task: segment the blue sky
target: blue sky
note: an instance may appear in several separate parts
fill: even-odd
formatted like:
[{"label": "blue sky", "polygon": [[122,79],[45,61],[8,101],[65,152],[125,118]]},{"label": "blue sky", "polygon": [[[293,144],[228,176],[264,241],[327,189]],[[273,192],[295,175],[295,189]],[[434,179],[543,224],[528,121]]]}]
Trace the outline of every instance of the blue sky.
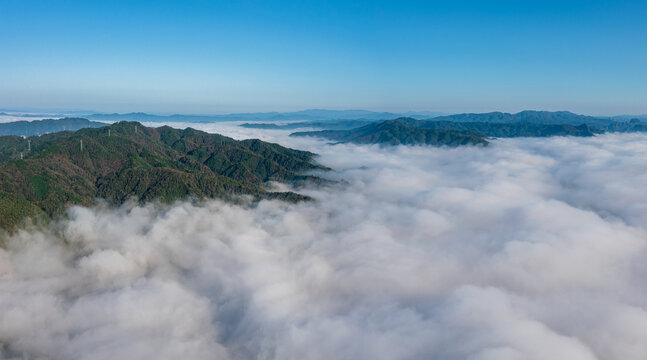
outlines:
[{"label": "blue sky", "polygon": [[45,109],[87,109],[112,112],[141,111],[164,113],[220,113],[246,111],[286,111],[310,108],[352,109],[359,108],[384,111],[427,110],[447,112],[516,111],[524,109],[568,110],[590,114],[647,113],[647,1],[190,1],[58,1],[0,0],[0,108]]}]

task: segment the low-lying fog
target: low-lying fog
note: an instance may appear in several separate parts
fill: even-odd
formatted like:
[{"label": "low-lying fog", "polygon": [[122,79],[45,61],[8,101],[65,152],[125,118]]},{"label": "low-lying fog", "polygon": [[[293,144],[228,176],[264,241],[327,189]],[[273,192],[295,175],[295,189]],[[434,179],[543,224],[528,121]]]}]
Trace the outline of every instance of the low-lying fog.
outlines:
[{"label": "low-lying fog", "polygon": [[324,176],[343,181],[325,188],[300,190],[318,201],[293,205],[266,201],[255,207],[234,206],[211,200],[201,205],[145,206],[126,205],[120,208],[72,208],[69,220],[45,228],[23,231],[7,240],[7,248],[0,251],[0,357],[35,359],[570,359],[647,359],[647,136],[627,134],[579,138],[567,137],[495,140],[488,148],[376,147],[326,144],[312,139],[287,137],[288,131],[245,129],[222,123],[193,126],[239,138],[252,136],[321,154],[318,161],[336,170]]}]

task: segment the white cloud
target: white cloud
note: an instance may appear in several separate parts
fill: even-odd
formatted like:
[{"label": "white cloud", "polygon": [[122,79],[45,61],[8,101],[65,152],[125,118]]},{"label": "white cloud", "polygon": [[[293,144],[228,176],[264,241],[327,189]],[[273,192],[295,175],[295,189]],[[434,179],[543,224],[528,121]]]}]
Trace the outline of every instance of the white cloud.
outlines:
[{"label": "white cloud", "polygon": [[[647,358],[647,287],[644,283],[647,267],[647,194],[643,189],[647,175],[647,137],[643,135],[606,135],[593,138],[499,139],[491,147],[446,149],[411,147],[387,149],[346,145],[329,146],[320,141],[287,138],[285,132],[256,133],[268,139],[321,153],[320,161],[338,171],[326,175],[344,181],[329,187],[303,190],[319,201],[294,205],[265,201],[255,206],[235,206],[212,200],[203,204],[178,203],[172,206],[126,204],[121,208],[72,208],[69,220],[47,229],[32,229],[13,236],[0,254],[0,340],[5,356],[62,359],[154,358],[291,359],[642,359]],[[245,131],[217,123],[218,130],[246,138]]]}]

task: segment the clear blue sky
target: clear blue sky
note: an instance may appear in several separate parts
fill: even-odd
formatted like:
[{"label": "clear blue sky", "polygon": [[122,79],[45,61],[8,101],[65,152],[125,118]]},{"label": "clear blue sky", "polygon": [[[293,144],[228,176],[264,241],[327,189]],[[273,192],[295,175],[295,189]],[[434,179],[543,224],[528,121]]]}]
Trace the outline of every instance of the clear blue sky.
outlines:
[{"label": "clear blue sky", "polygon": [[0,108],[77,109],[124,112],[131,111],[194,113],[214,113],[315,108],[390,110],[428,110],[450,112],[537,109],[564,109],[590,114],[647,113],[647,1],[552,1],[135,1],[64,1],[0,0]]}]

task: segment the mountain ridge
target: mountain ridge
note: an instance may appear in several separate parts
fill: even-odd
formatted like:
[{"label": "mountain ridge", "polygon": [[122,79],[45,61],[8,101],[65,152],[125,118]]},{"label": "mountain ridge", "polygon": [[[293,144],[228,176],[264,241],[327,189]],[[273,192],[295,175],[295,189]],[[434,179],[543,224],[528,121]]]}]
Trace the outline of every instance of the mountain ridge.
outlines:
[{"label": "mountain ridge", "polygon": [[465,113],[441,116],[434,117],[426,120],[439,121],[466,122],[501,123],[524,123],[549,124],[566,124],[575,125],[586,124],[590,125],[597,124],[607,124],[613,120],[606,118],[601,118],[585,115],[576,114],[569,111],[549,111],[525,110],[517,113],[496,112],[480,113]]},{"label": "mountain ridge", "polygon": [[321,137],[341,143],[371,144],[390,145],[421,145],[444,146],[453,147],[463,145],[477,145],[488,146],[488,141],[482,136],[477,134],[452,130],[436,129],[424,129],[408,125],[396,120],[387,120],[387,121],[369,124],[355,129],[347,130],[329,130],[306,132],[296,132],[289,135],[292,136],[312,136]]},{"label": "mountain ridge", "polygon": [[26,138],[15,136],[0,136],[0,226],[9,228],[30,215],[48,217],[62,215],[68,205],[93,205],[99,198],[114,204],[120,204],[132,198],[141,202],[157,200],[167,202],[188,198],[214,198],[233,199],[239,195],[249,195],[257,199],[273,198],[291,201],[307,200],[308,197],[292,192],[276,193],[265,190],[264,183],[268,181],[297,182],[318,179],[305,172],[327,169],[313,162],[315,154],[253,139],[239,141],[217,134],[210,134],[190,128],[182,130],[169,127],[149,128],[135,122],[121,122],[106,127],[81,129],[75,132],[61,132]]},{"label": "mountain ridge", "polygon": [[120,121],[124,120],[146,122],[198,122],[239,121],[284,121],[293,120],[316,121],[349,120],[365,119],[378,120],[386,120],[406,115],[418,115],[421,117],[426,117],[441,114],[427,111],[419,112],[391,113],[392,112],[377,112],[366,110],[337,110],[315,109],[310,109],[291,112],[271,112],[249,113],[237,113],[214,115],[184,115],[180,114],[164,115],[157,115],[140,112],[135,112],[122,114],[118,113],[106,114],[97,113],[84,115],[84,117],[92,120],[115,121]]},{"label": "mountain ridge", "polygon": [[29,136],[39,135],[62,131],[75,131],[83,128],[92,127],[101,127],[111,125],[107,123],[93,121],[83,118],[62,118],[60,119],[47,119],[27,121],[23,120],[11,122],[0,123],[0,136],[8,135]]}]

